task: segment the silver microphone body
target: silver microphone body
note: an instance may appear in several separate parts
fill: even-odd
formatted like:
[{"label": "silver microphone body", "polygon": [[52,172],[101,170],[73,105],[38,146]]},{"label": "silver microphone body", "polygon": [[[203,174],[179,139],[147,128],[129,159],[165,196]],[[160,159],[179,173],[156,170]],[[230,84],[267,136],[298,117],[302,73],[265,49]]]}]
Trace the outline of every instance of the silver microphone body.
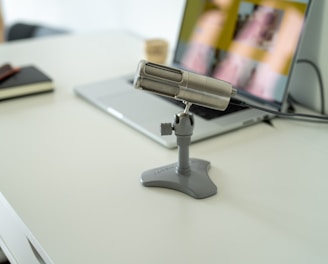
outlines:
[{"label": "silver microphone body", "polygon": [[236,91],[230,83],[217,79],[194,73],[161,65],[143,60],[140,60],[134,80],[134,87],[138,89],[145,90],[159,95],[173,98],[179,100],[223,111],[226,109],[229,104],[231,97],[235,95]]}]

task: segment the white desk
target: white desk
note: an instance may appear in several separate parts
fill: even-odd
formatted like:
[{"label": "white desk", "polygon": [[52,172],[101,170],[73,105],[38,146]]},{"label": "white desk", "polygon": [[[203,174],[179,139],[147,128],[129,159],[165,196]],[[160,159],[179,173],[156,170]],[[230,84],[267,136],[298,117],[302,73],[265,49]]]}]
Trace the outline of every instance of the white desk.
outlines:
[{"label": "white desk", "polygon": [[328,263],[328,225],[328,169],[327,165],[328,149],[328,126],[275,119],[273,128],[265,124],[260,124],[191,145],[190,156],[209,160],[212,166],[208,173],[219,189],[219,194],[208,199],[196,200],[184,194],[171,190],[143,187],[139,182],[141,171],[177,161],[177,151],[166,149],[144,136],[88,104],[76,96],[72,90],[75,85],[133,72],[143,54],[143,41],[121,33],[110,32],[98,34],[61,36],[53,38],[24,41],[0,46],[1,63],[8,61],[16,65],[34,63],[54,78],[56,85],[55,93],[8,101],[0,103],[0,190],[12,205],[55,263],[253,263],[298,263]]}]

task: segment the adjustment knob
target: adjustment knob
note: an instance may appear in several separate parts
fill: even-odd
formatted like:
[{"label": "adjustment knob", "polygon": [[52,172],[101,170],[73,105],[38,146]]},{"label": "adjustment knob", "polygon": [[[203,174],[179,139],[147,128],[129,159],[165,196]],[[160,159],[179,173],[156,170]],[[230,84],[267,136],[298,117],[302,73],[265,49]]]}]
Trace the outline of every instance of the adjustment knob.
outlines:
[{"label": "adjustment knob", "polygon": [[161,126],[161,133],[162,137],[164,135],[172,135],[173,128],[172,127],[171,123],[162,123]]}]

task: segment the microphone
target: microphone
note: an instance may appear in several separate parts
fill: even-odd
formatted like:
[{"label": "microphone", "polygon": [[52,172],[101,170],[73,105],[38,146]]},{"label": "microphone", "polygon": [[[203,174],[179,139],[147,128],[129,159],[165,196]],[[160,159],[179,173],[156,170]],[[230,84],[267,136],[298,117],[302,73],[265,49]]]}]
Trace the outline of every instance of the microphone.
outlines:
[{"label": "microphone", "polygon": [[217,79],[194,73],[174,68],[168,67],[163,65],[141,60],[138,65],[137,71],[134,78],[134,87],[138,89],[144,90],[163,96],[169,97],[189,103],[195,104],[222,111],[226,110],[232,96],[236,95],[237,91],[233,88],[231,84],[222,80]]}]

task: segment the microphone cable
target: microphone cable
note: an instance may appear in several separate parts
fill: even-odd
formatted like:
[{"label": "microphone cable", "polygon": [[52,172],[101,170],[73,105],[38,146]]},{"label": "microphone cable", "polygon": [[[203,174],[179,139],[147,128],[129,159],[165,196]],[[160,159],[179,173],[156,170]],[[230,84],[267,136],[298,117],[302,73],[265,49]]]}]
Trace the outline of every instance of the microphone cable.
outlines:
[{"label": "microphone cable", "polygon": [[252,104],[251,104],[234,99],[230,101],[230,104],[238,106],[251,108],[270,113],[275,115],[279,117],[290,119],[298,121],[311,122],[323,123],[328,124],[328,116],[315,115],[300,113],[295,113],[281,112],[269,109]]},{"label": "microphone cable", "polygon": [[[325,113],[325,105],[324,86],[322,76],[319,68],[313,61],[306,59],[299,59],[295,62],[300,63],[304,63],[308,64],[312,66],[317,76],[319,84],[321,104],[321,115],[314,115],[301,113],[289,112],[281,112],[269,109],[251,104],[247,103],[234,99],[230,101],[231,104],[243,107],[253,108],[276,115],[278,117],[299,121],[309,122],[324,123],[324,124],[328,123],[328,117]],[[290,109],[294,110],[292,103],[300,104],[289,94],[287,99],[289,104]]]},{"label": "microphone cable", "polygon": [[[299,59],[295,62],[300,63],[305,63],[313,67],[314,70],[317,76],[319,84],[319,88],[321,103],[321,114],[325,115],[325,102],[324,87],[323,80],[320,69],[319,68],[314,62],[308,59]],[[291,99],[295,101],[295,99],[290,96],[292,95],[288,95],[292,98]]]}]

